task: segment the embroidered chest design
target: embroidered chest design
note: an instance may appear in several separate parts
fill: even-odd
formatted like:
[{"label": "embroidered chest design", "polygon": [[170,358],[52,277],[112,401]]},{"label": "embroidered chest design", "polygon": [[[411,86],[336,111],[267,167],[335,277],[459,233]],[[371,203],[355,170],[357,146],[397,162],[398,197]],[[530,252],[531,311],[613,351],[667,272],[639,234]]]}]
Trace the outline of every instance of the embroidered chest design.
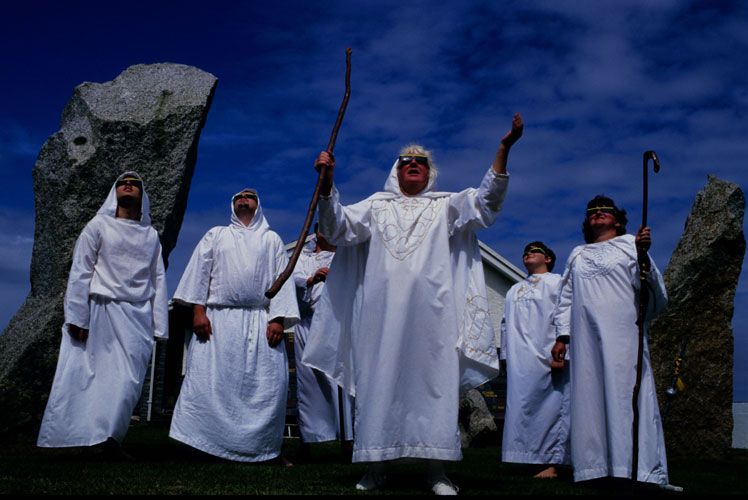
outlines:
[{"label": "embroidered chest design", "polygon": [[575,270],[582,279],[592,279],[610,274],[621,259],[622,252],[612,245],[605,245],[601,246],[591,246],[583,250],[579,256],[578,263]]},{"label": "embroidered chest design", "polygon": [[390,254],[398,260],[403,260],[411,254],[422,244],[436,219],[447,198],[435,199],[402,197],[392,200],[376,200],[371,202],[372,218],[376,225],[377,231]]},{"label": "embroidered chest design", "polygon": [[539,276],[523,281],[516,293],[516,300],[530,299],[534,291],[540,283],[542,278]]}]

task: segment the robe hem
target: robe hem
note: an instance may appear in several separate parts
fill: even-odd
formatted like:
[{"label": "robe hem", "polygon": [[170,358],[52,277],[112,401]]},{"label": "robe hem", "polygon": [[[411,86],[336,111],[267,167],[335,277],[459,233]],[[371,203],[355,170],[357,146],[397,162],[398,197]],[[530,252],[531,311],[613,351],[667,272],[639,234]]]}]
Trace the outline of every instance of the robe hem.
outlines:
[{"label": "robe hem", "polygon": [[452,448],[439,448],[420,446],[398,446],[396,447],[354,450],[352,458],[352,462],[377,462],[393,460],[401,458],[416,458],[440,460],[451,461],[460,461],[463,457],[460,449],[456,450]]},{"label": "robe hem", "polygon": [[533,453],[505,452],[502,455],[502,462],[516,463],[537,464],[560,465],[570,465],[571,463],[570,458],[564,457],[563,453],[554,453],[550,455],[541,455]]},{"label": "robe hem", "polygon": [[214,456],[240,462],[260,462],[270,460],[280,455],[280,447],[276,450],[265,451],[260,454],[250,456],[248,455],[234,453],[207,443],[201,440],[187,437],[180,433],[171,431],[168,436],[175,440],[183,443],[196,449]]},{"label": "robe hem", "polygon": [[[574,470],[574,482],[590,480],[610,476],[620,478],[631,478],[631,469],[626,467],[616,467],[609,469],[606,467],[601,467],[597,468],[591,468],[580,470]],[[640,471],[637,481],[658,484],[668,484],[668,478],[667,474],[655,474],[643,475]]]},{"label": "robe hem", "polygon": [[36,446],[42,448],[64,448],[85,447],[89,447],[98,445],[106,442],[110,438],[105,438],[102,440],[94,440],[94,442],[86,441],[88,442],[67,442],[63,444],[51,444],[47,441],[43,442],[37,441]]}]

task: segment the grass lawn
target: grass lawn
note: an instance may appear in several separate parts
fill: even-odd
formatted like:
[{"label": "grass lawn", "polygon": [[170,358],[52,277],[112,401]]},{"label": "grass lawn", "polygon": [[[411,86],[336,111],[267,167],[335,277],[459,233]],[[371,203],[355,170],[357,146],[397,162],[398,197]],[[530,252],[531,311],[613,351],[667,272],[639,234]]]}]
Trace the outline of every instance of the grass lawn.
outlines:
[{"label": "grass lawn", "polygon": [[[76,450],[42,450],[27,442],[3,446],[0,455],[0,494],[190,494],[323,494],[327,495],[374,494],[429,494],[425,481],[425,465],[416,463],[390,466],[387,488],[373,492],[357,492],[353,487],[366,470],[364,465],[342,463],[338,443],[320,444],[312,447],[312,461],[288,467],[244,464],[218,460],[171,441],[166,427],[132,426],[122,448],[136,459],[129,462],[106,461]],[[567,468],[558,479],[532,479],[526,467],[501,463],[499,447],[464,450],[464,460],[447,466],[448,477],[460,488],[460,494],[527,494],[531,495],[568,494],[631,494],[627,482],[596,484],[574,484]],[[690,461],[669,463],[671,483],[682,486],[687,494],[747,494],[748,490],[748,450],[733,450],[729,458],[719,462]],[[293,462],[298,440],[286,439],[282,453]],[[645,486],[641,493],[663,495],[679,495]]]}]

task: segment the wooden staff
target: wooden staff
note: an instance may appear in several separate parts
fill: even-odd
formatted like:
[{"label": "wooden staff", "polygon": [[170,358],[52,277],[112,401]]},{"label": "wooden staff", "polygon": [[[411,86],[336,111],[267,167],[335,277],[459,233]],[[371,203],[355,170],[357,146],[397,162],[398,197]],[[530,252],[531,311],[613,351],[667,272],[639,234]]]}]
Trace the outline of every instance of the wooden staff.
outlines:
[{"label": "wooden staff", "polygon": [[[292,273],[304,245],[306,237],[309,232],[319,199],[320,187],[323,179],[322,172],[325,169],[320,169],[320,173],[317,181],[302,230],[297,242],[295,249],[285,269],[265,293],[266,298],[272,299],[275,296]],[[327,152],[332,153],[340,126],[346,109],[350,94],[351,48],[346,48],[346,88],[344,96],[327,148]]]},{"label": "wooden staff", "polygon": [[[638,348],[636,370],[636,380],[633,392],[632,406],[633,410],[633,424],[632,437],[633,441],[632,452],[632,483],[636,484],[638,477],[639,422],[639,410],[638,403],[642,374],[644,331],[645,318],[649,296],[646,284],[646,278],[651,266],[646,250],[637,245],[637,256],[639,269],[640,285],[638,316],[636,323],[638,327]],[[658,172],[660,167],[659,161],[654,151],[646,151],[643,156],[643,211],[642,228],[646,227],[647,219],[648,175],[648,162],[651,158],[654,163],[654,172]]]}]

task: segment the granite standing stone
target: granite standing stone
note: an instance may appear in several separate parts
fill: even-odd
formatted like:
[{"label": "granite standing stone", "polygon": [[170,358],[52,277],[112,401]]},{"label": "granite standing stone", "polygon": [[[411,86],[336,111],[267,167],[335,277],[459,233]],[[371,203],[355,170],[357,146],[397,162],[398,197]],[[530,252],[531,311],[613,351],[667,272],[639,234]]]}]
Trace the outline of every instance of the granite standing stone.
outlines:
[{"label": "granite standing stone", "polygon": [[674,362],[680,353],[684,338],[688,334],[684,361],[681,366],[681,377],[686,387],[672,398],[664,426],[668,458],[703,459],[724,458],[731,448],[732,433],[733,367],[733,336],[731,323],[734,307],[734,298],[746,245],[742,228],[745,204],[744,194],[737,185],[709,174],[707,186],[696,195],[692,210],[686,221],[684,232],[663,275],[669,298],[668,306],[650,325],[649,343],[660,408],[664,409],[668,397],[665,392],[672,384],[674,369]]},{"label": "granite standing stone", "polygon": [[101,84],[87,82],[78,86],[63,111],[60,130],[49,138],[42,148],[32,171],[34,185],[36,218],[31,270],[31,290],[26,301],[11,320],[0,339],[0,439],[6,441],[19,438],[35,440],[51,386],[58,355],[63,315],[63,300],[75,242],[83,227],[99,209],[117,176],[126,170],[135,170],[143,176],[150,201],[152,222],[160,237],[165,264],[176,242],[183,218],[197,155],[198,140],[214,94],[217,80],[213,75],[191,66],[165,63],[129,67],[113,81]]}]

